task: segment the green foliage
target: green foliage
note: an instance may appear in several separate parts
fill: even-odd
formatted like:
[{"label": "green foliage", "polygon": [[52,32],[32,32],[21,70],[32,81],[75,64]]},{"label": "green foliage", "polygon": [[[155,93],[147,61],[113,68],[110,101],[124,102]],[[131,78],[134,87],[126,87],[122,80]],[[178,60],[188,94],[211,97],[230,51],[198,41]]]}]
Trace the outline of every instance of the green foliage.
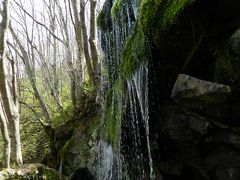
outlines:
[{"label": "green foliage", "polygon": [[84,85],[84,95],[88,96],[90,94],[94,91],[94,87],[90,80],[91,79],[86,79],[84,82],[83,87]]},{"label": "green foliage", "polygon": [[[47,154],[49,144],[49,140],[42,127],[38,119],[35,115],[29,108],[22,104],[20,104],[20,128],[21,134],[22,150],[23,158],[25,163],[41,162],[44,158],[45,154]],[[50,111],[52,118],[52,122],[54,126],[56,126],[68,120],[71,115],[71,111],[72,107],[70,95],[70,88],[67,77],[62,84],[60,91],[63,106],[63,110],[59,111],[54,99],[50,93],[49,87],[43,83],[41,78],[37,75],[37,85]],[[30,81],[26,78],[22,78],[20,82],[21,84],[20,100],[32,107],[39,115],[44,122],[44,116],[42,111],[31,87]],[[1,146],[2,141],[0,145]]]},{"label": "green foliage", "polygon": [[[30,110],[26,108],[21,108],[20,125],[21,140],[22,146],[22,153],[24,161],[28,163],[39,162],[43,159],[44,156],[47,152],[48,144],[48,140],[42,127],[38,120],[36,118],[34,114]],[[35,109],[38,110],[40,109]]]},{"label": "green foliage", "polygon": [[54,115],[52,119],[53,126],[56,126],[62,123],[67,121],[71,116],[72,106],[69,106],[65,108]]}]

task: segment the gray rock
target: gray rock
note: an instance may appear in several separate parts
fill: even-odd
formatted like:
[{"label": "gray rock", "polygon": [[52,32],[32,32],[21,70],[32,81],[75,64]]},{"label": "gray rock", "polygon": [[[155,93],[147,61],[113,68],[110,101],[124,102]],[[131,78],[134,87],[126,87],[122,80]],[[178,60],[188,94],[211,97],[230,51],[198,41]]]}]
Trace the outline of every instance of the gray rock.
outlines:
[{"label": "gray rock", "polygon": [[179,74],[179,75],[175,83],[173,88],[171,97],[177,101],[181,101],[178,99],[188,99],[205,100],[207,104],[211,103],[215,103],[220,100],[225,100],[226,97],[230,95],[231,92],[231,88],[229,86],[216,83],[202,80],[183,74]]},{"label": "gray rock", "polygon": [[212,118],[221,119],[226,119],[230,106],[227,102],[229,97],[231,93],[231,89],[229,86],[216,83],[202,80],[184,74],[180,74],[177,79],[174,85],[171,96],[173,100],[177,103],[190,110],[201,115]]}]

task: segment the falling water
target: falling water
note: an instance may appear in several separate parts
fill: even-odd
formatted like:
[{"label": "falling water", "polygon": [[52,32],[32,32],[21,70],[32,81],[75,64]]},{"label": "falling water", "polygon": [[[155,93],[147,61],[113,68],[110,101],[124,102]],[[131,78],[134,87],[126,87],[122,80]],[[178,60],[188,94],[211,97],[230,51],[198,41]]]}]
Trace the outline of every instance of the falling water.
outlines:
[{"label": "falling water", "polygon": [[122,157],[119,153],[115,153],[113,150],[112,146],[106,142],[102,141],[101,140],[99,144],[100,152],[99,161],[98,167],[97,180],[127,180],[129,179],[125,171],[124,170]]},{"label": "falling water", "polygon": [[[118,106],[122,108],[121,117],[118,117],[122,123],[121,129],[118,130],[121,131],[119,142],[119,149],[114,149],[109,143],[101,141],[99,145],[100,151],[98,174],[98,180],[115,180],[128,179],[128,176],[133,177],[140,180],[145,179],[153,179],[153,165],[150,145],[149,132],[149,113],[148,90],[148,65],[142,61],[133,75],[132,79],[126,80],[122,83],[127,86],[121,88],[122,94],[115,92],[111,100],[113,101],[117,96]],[[107,89],[111,89],[115,82],[122,78],[120,75],[121,53],[126,41],[131,33],[132,29],[136,23],[140,1],[134,0],[129,1],[122,1],[125,3],[122,7],[121,12],[124,11],[126,16],[122,16],[116,21],[108,21],[108,25],[104,31],[99,33],[99,38],[101,42],[101,49],[104,51],[105,55],[103,63],[103,70],[108,73],[102,78],[102,82],[108,82]],[[109,7],[112,3],[112,1],[106,1],[107,2],[103,7],[105,13],[109,13]],[[114,115],[118,107],[112,107],[112,115]],[[114,122],[114,117],[112,117],[112,118]]]},{"label": "falling water", "polygon": [[148,69],[147,64],[143,64],[145,65],[141,65],[139,69],[134,76],[134,78],[133,78],[137,94],[141,109],[142,117],[145,123],[145,127],[147,143],[148,155],[149,159],[150,177],[152,180],[153,172],[153,168],[151,152],[150,146],[149,135],[149,114],[148,95]]},{"label": "falling water", "polygon": [[113,173],[112,166],[113,168],[113,151],[111,145],[110,145],[107,143],[102,141],[99,143],[100,149],[100,155],[99,160],[100,164],[99,165],[98,176],[98,180],[103,180],[112,179]]},{"label": "falling water", "polygon": [[[147,64],[141,64],[139,68],[135,73],[132,79],[128,81],[128,92],[132,94],[129,99],[130,101],[133,121],[136,121],[135,126],[135,139],[135,145],[140,147],[141,145],[140,131],[138,126],[140,122],[139,118],[138,117],[138,111],[136,107],[138,102],[140,107],[141,119],[142,119],[144,124],[147,148],[148,154],[149,165],[150,175],[149,173],[150,179],[153,179],[153,166],[151,153],[149,135],[149,115],[148,94],[148,69]],[[140,157],[140,158],[143,162],[143,155],[141,152]],[[145,176],[144,173],[143,176]]]}]

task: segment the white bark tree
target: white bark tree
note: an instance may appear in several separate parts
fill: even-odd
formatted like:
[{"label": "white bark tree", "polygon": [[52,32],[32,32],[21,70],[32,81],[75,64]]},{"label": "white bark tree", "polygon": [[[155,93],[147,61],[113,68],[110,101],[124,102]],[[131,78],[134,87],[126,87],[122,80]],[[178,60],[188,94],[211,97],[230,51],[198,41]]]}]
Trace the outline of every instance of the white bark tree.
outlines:
[{"label": "white bark tree", "polygon": [[0,105],[0,110],[1,128],[3,136],[4,142],[4,166],[8,168],[10,164],[10,160],[11,154],[13,162],[19,165],[23,164],[22,157],[21,148],[20,135],[19,122],[18,101],[17,92],[16,75],[16,71],[15,64],[14,60],[8,61],[6,53],[6,40],[7,32],[9,24],[9,0],[4,0],[2,3],[2,11],[1,13],[2,17],[2,21],[0,25]]}]

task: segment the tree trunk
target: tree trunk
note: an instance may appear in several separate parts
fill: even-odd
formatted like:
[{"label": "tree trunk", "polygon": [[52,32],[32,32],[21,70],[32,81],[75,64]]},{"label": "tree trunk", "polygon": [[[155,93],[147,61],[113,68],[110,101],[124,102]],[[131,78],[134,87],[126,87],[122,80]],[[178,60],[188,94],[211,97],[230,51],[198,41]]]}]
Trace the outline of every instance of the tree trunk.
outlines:
[{"label": "tree trunk", "polygon": [[72,6],[74,14],[75,21],[74,26],[76,39],[78,51],[77,57],[76,68],[74,71],[74,78],[75,88],[75,92],[73,92],[75,95],[76,104],[73,106],[75,106],[75,110],[83,110],[85,102],[83,96],[84,98],[83,91],[83,72],[82,65],[84,57],[83,44],[83,37],[81,27],[81,23],[78,16],[77,3],[77,1],[76,0],[72,0]]},{"label": "tree trunk", "polygon": [[91,52],[92,62],[94,73],[94,75],[99,75],[100,72],[99,68],[98,57],[96,41],[96,9],[97,1],[95,0],[90,0],[90,36],[89,41]]},{"label": "tree trunk", "polygon": [[91,54],[93,69],[93,79],[96,96],[96,103],[99,103],[100,99],[100,91],[101,75],[101,71],[100,64],[98,60],[98,55],[96,39],[96,9],[97,1],[95,0],[90,0],[90,35],[89,42],[90,46]]},{"label": "tree trunk", "polygon": [[94,74],[92,65],[91,60],[90,54],[89,53],[88,38],[86,25],[85,20],[85,4],[84,0],[80,0],[80,15],[81,25],[80,25],[82,33],[83,39],[83,44],[85,57],[88,73],[89,76],[91,81],[93,84],[94,86],[94,79],[93,74]]},{"label": "tree trunk", "polygon": [[5,168],[9,168],[10,164],[11,145],[11,142],[8,129],[9,129],[8,126],[8,121],[4,110],[3,107],[2,98],[0,93],[0,113],[1,127],[1,131],[3,138],[4,147],[3,152],[3,165]]},{"label": "tree trunk", "polygon": [[[6,155],[4,165],[9,168],[10,151],[13,154],[14,160],[20,166],[22,163],[21,145],[20,138],[19,121],[18,102],[16,92],[17,92],[16,79],[16,73],[15,68],[13,64],[11,64],[12,68],[12,72],[8,72],[7,65],[8,67],[5,47],[6,45],[6,35],[9,23],[9,15],[8,11],[9,1],[5,0],[3,3],[2,20],[1,24],[0,43],[0,79],[1,107],[0,112],[2,123],[2,131],[4,139],[4,147],[5,145],[4,155]],[[11,150],[11,141],[13,146]],[[10,139],[8,138],[10,134]]]}]

